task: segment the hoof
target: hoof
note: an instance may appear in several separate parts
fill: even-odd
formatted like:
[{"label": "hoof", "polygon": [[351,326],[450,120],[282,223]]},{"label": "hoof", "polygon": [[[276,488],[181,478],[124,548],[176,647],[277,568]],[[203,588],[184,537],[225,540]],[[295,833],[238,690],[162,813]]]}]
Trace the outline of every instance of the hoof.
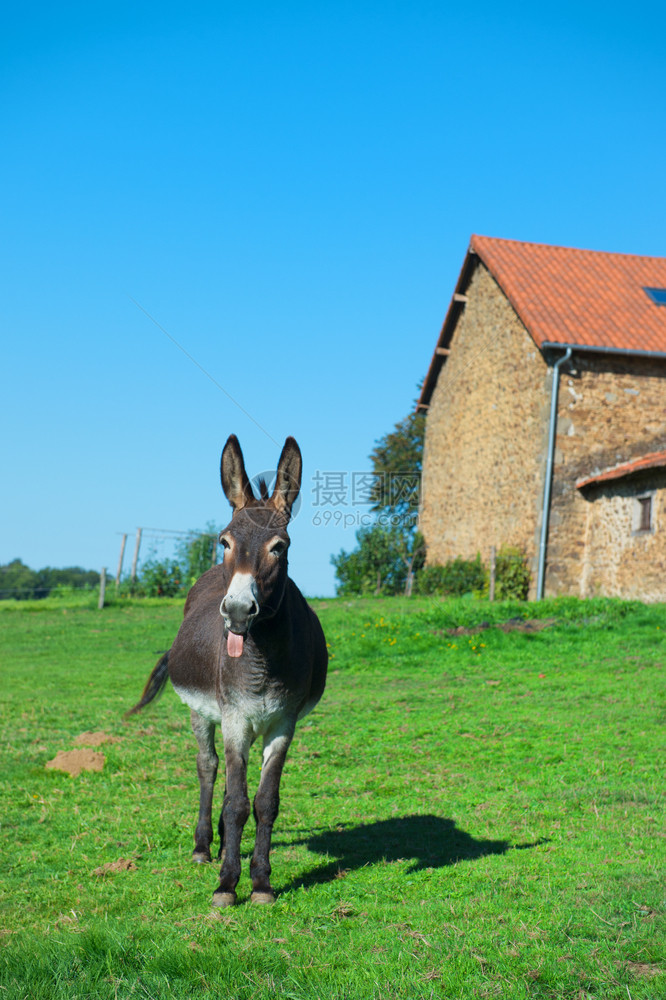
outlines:
[{"label": "hoof", "polygon": [[212,859],[211,858],[210,852],[198,851],[195,850],[192,855],[192,861],[199,864],[210,863]]},{"label": "hoof", "polygon": [[222,908],[232,906],[236,903],[236,896],[235,892],[224,892],[218,891],[214,893],[212,903],[213,907]]},{"label": "hoof", "polygon": [[275,900],[275,896],[273,892],[253,891],[251,894],[251,902],[258,904],[272,904]]}]

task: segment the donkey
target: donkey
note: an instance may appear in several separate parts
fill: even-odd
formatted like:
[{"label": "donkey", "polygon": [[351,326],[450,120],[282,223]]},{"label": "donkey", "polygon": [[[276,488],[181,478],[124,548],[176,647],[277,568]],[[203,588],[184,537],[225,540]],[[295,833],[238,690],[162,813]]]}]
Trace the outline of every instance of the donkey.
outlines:
[{"label": "donkey", "polygon": [[254,496],[237,437],[230,435],[221,455],[222,488],[233,509],[232,520],[219,536],[225,560],[203,574],[187,595],[182,623],[172,647],[157,661],[139,702],[127,715],[137,712],[159,695],[169,677],[178,696],[191,709],[191,724],[199,749],[197,760],[200,796],[193,861],[211,862],[213,790],[219,762],[215,747],[215,727],[221,723],[224,748],[226,785],[219,825],[221,868],[219,885],[213,896],[214,907],[234,905],[241,868],[240,845],[242,832],[250,812],[247,783],[247,766],[250,747],[260,735],[263,739],[263,769],[254,801],[256,836],[250,867],[253,903],[274,902],[269,857],[272,829],[278,813],[280,779],[297,720],[309,713],[324,694],[327,666],[327,648],[320,622],[288,575],[287,552],[290,543],[287,526],[301,486],[302,462],[300,449],[292,436],[287,438],[279,460],[275,486],[270,498],[265,481],[259,483],[260,499]]}]

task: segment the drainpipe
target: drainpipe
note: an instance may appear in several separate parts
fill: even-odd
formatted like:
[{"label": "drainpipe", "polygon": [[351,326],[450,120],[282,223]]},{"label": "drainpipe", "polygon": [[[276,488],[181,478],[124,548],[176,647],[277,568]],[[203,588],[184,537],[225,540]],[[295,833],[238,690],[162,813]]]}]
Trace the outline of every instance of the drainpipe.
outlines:
[{"label": "drainpipe", "polygon": [[551,391],[551,397],[547,463],[545,477],[538,567],[537,590],[536,599],[542,599],[544,595],[544,587],[549,517],[552,486],[552,481],[556,435],[557,408],[560,374],[560,367],[571,357],[572,347],[567,345],[565,354],[553,364],[553,373]]}]

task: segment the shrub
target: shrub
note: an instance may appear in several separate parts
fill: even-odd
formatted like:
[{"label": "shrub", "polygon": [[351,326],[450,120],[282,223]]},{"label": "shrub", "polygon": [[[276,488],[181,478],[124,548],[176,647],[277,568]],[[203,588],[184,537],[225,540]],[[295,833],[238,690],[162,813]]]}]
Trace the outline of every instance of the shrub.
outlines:
[{"label": "shrub", "polygon": [[182,583],[182,568],[176,560],[165,559],[161,561],[150,560],[143,564],[140,577],[140,593],[148,597],[176,596],[180,591]]},{"label": "shrub", "polygon": [[336,585],[337,596],[346,596],[385,592],[390,594],[399,592],[404,582],[396,579],[399,575],[402,563],[394,536],[390,529],[376,523],[371,526],[361,528],[356,533],[357,548],[349,552],[342,550],[336,555],[331,555],[331,562],[335,569]]},{"label": "shrub", "polygon": [[423,594],[461,595],[482,590],[486,581],[486,573],[478,553],[474,560],[466,560],[459,557],[449,561],[444,565],[432,565],[420,570],[416,579],[416,589],[418,593]]},{"label": "shrub", "polygon": [[509,546],[504,546],[499,551],[496,558],[496,599],[511,599],[526,600],[528,595],[530,583],[530,573],[525,556],[520,549]]}]

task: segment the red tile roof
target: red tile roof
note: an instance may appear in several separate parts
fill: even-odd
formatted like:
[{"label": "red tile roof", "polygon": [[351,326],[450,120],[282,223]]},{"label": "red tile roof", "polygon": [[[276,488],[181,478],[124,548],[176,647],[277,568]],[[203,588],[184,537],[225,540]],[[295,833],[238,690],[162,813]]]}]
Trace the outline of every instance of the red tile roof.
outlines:
[{"label": "red tile roof", "polygon": [[645,287],[666,289],[666,257],[652,257],[584,250],[473,235],[422,390],[418,406],[427,407],[451,341],[459,315],[464,307],[465,294],[478,260],[482,261],[498,283],[539,348],[557,344],[574,345],[588,350],[659,354],[666,360],[666,306],[656,305],[645,291]]},{"label": "red tile roof", "polygon": [[609,253],[491,238],[473,235],[470,245],[493,275],[539,347],[548,342],[635,351],[666,352],[666,307],[656,305],[644,291],[645,287],[666,288],[666,257],[647,257],[627,254]]},{"label": "red tile roof", "polygon": [[580,479],[576,483],[576,487],[580,489],[586,486],[622,478],[645,470],[666,466],[666,450],[647,454],[640,458],[614,466],[594,475]]}]

